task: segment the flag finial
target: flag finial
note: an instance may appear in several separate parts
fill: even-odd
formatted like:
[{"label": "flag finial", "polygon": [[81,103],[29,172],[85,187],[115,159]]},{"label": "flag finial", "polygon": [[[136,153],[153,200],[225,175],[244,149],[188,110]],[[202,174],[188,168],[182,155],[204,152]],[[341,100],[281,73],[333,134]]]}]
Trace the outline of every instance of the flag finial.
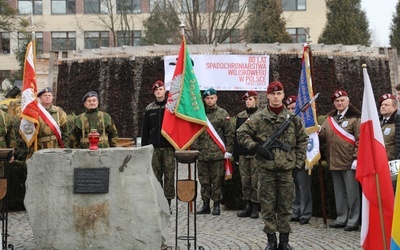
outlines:
[{"label": "flag finial", "polygon": [[367,68],[367,64],[362,64],[362,68]]}]

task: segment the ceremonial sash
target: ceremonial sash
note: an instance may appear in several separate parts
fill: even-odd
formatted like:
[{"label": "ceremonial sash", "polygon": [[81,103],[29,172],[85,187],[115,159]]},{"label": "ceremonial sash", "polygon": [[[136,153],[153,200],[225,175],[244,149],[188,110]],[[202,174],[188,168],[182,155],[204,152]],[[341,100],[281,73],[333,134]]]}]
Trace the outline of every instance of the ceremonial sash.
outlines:
[{"label": "ceremonial sash", "polygon": [[50,128],[55,136],[61,148],[65,148],[64,147],[61,136],[61,131],[59,126],[57,123],[47,110],[39,103],[38,105],[39,107],[39,115],[43,120]]},{"label": "ceremonial sash", "polygon": [[328,123],[333,131],[338,137],[342,139],[348,143],[352,145],[355,145],[355,137],[346,131],[336,123],[332,117],[328,117]]},{"label": "ceremonial sash", "polygon": [[[225,145],[223,141],[220,137],[211,123],[207,117],[207,131],[208,133],[216,144],[217,144],[225,156],[226,150],[226,149]],[[225,180],[231,179],[233,170],[232,169],[232,165],[230,159],[226,159],[224,160],[225,176]]]}]

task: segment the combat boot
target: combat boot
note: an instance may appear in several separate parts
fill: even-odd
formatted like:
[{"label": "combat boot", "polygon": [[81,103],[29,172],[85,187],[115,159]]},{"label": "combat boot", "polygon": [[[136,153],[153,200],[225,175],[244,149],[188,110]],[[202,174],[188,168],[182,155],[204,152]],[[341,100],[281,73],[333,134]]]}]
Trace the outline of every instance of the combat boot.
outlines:
[{"label": "combat boot", "polygon": [[294,249],[290,246],[288,242],[289,242],[289,233],[280,233],[279,238],[279,246],[278,250],[292,250]]},{"label": "combat boot", "polygon": [[210,209],[210,200],[207,200],[203,201],[203,203],[202,207],[198,212],[197,210],[197,214],[209,214],[211,212]]},{"label": "combat boot", "polygon": [[277,245],[277,240],[276,235],[275,233],[271,234],[268,234],[267,232],[268,242],[268,243],[265,249],[266,250],[278,250]]},{"label": "combat boot", "polygon": [[251,201],[246,201],[246,204],[244,210],[238,213],[237,214],[238,217],[249,217],[252,213],[252,205],[253,205]]},{"label": "combat boot", "polygon": [[214,205],[212,213],[214,215],[220,215],[220,202],[218,201],[219,202],[214,202]]},{"label": "combat boot", "polygon": [[255,219],[259,218],[258,207],[261,205],[258,203],[253,203],[252,214],[251,212],[250,218]]}]

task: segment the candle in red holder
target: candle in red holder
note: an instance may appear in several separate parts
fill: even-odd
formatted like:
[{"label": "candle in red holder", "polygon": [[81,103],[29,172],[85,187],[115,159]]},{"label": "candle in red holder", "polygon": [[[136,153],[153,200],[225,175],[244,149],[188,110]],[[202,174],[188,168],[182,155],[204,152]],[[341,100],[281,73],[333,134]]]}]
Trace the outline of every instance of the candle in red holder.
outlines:
[{"label": "candle in red holder", "polygon": [[88,149],[93,150],[98,150],[98,144],[100,135],[97,131],[97,129],[91,129],[89,134],[88,135],[88,139],[90,144],[90,148]]}]

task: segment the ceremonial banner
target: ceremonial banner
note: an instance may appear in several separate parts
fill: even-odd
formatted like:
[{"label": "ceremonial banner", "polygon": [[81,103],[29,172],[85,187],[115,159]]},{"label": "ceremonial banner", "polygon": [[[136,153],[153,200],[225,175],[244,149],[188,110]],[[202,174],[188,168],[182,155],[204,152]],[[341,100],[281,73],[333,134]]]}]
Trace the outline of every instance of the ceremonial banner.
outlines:
[{"label": "ceremonial banner", "polygon": [[37,96],[36,98],[37,92],[36,78],[35,65],[35,41],[33,40],[28,44],[26,52],[24,67],[23,81],[21,101],[21,116],[20,128],[19,132],[22,138],[26,143],[29,148],[32,144],[32,143],[36,141],[39,128],[39,124],[38,120],[39,118]]},{"label": "ceremonial banner", "polygon": [[186,47],[186,42],[184,37],[182,37],[182,42],[169,93],[164,115],[161,134],[177,149],[182,150],[187,149],[200,134],[206,129],[207,123],[207,119],[204,106],[196,77],[194,72],[189,53]]},{"label": "ceremonial banner", "polygon": [[363,248],[372,250],[381,249],[388,250],[390,245],[390,237],[392,226],[394,199],[394,194],[391,181],[387,156],[377,110],[374,100],[374,95],[372,89],[370,80],[366,68],[363,68],[364,84],[364,90],[362,106],[361,125],[360,131],[358,152],[356,174],[356,178],[362,186],[362,214],[361,237],[360,242]]},{"label": "ceremonial banner", "polygon": [[[311,169],[312,167],[320,158],[318,131],[318,123],[317,119],[315,102],[311,103],[311,107],[304,112],[300,112],[300,116],[304,122],[306,130],[309,136],[309,139],[307,149],[307,153],[306,164],[307,168]],[[298,94],[296,102],[296,112],[314,97],[310,67],[310,60],[308,50],[308,46],[305,44],[304,48],[302,60],[302,69],[299,83],[299,87]]]}]

